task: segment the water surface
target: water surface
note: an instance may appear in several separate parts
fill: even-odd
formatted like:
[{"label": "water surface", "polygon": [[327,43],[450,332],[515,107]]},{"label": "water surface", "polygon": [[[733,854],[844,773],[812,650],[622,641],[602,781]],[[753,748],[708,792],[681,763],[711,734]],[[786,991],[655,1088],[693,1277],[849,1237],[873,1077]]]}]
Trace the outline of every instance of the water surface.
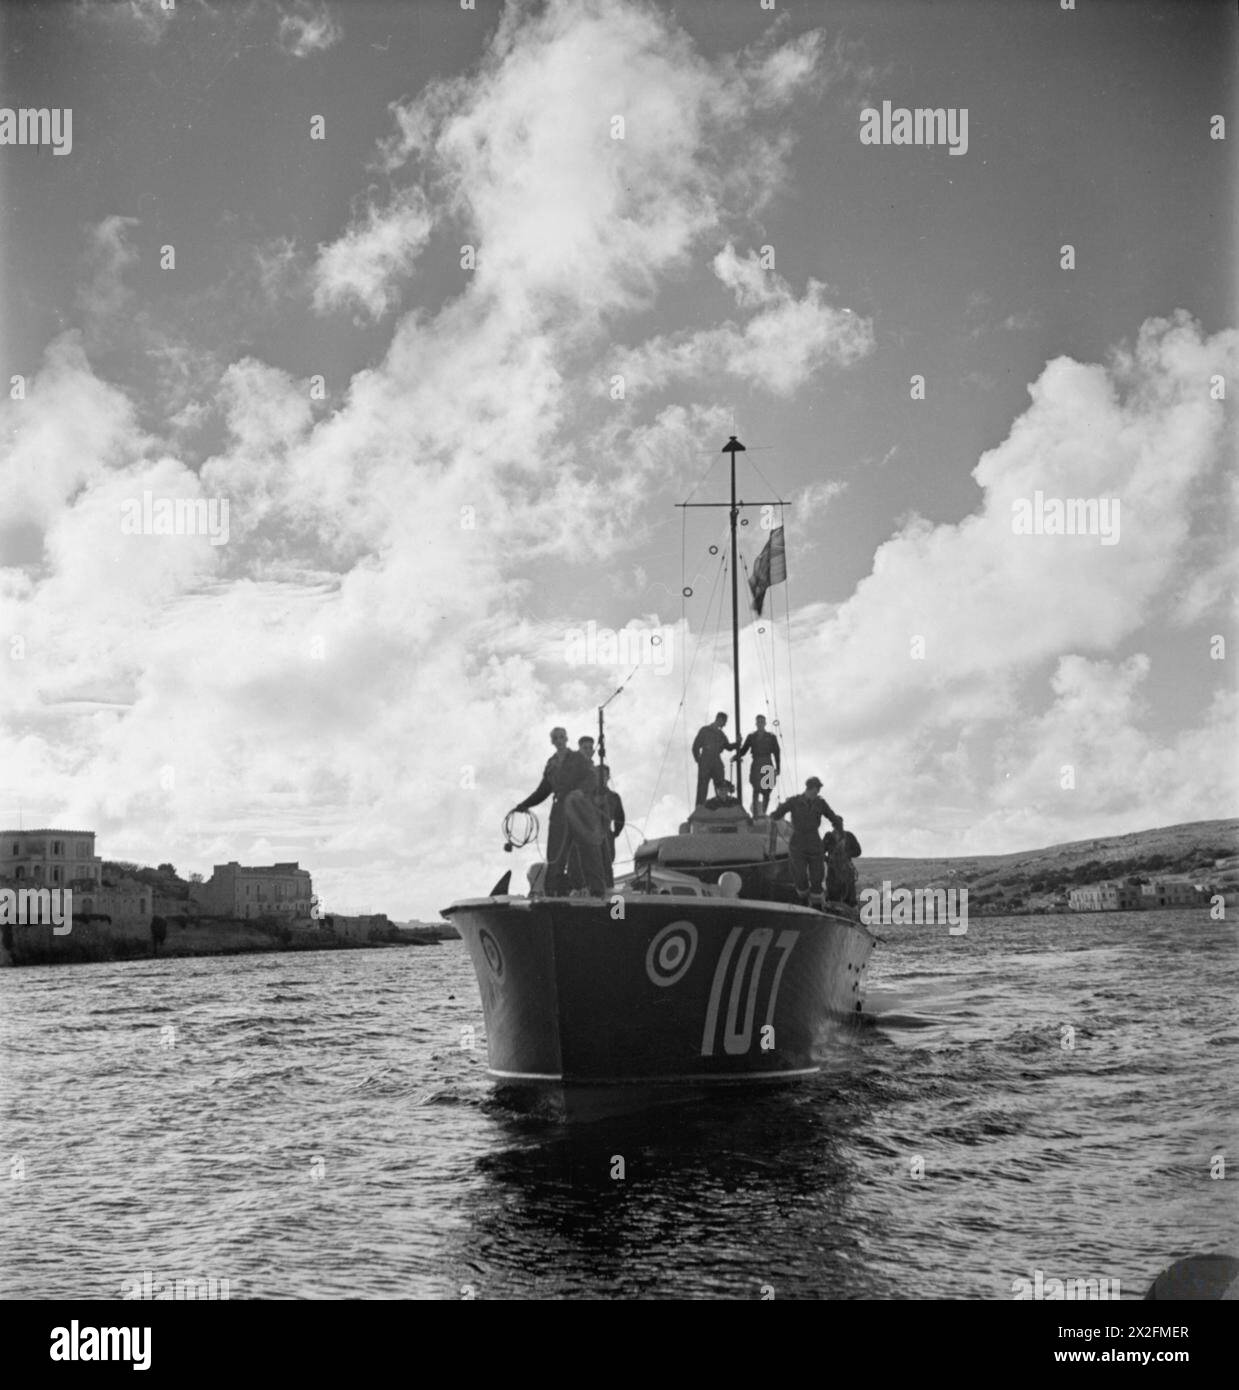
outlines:
[{"label": "water surface", "polygon": [[842,1043],[825,1075],[801,1086],[566,1130],[508,1112],[491,1097],[477,987],[463,946],[28,968],[0,971],[0,1102],[8,1192],[0,1249],[0,1289],[7,1297],[119,1298],[125,1280],[228,1279],[231,1298],[1010,1298],[1015,1278],[1120,1278],[1124,1297],[1140,1297],[1159,1270],[1186,1253],[1239,1251],[1233,1183],[1210,1178],[1216,1154],[1239,1163],[1235,1111],[1239,981],[1234,925],[1191,911],[973,920],[964,938],[933,927],[883,927],[870,972],[870,1025]]}]

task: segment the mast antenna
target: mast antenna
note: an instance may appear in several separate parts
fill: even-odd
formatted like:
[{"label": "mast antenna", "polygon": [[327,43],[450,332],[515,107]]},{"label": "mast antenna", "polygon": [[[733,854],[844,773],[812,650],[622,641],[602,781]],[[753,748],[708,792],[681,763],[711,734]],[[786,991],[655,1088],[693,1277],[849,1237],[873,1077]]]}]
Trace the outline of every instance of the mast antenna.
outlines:
[{"label": "mast antenna", "polygon": [[733,737],[736,745],[735,768],[735,785],[737,789],[742,787],[742,772],[740,750],[742,735],[740,693],[737,527],[738,510],[736,492],[736,453],[745,451],[745,447],[733,433],[722,451],[730,454],[730,526],[732,610],[733,686],[735,724]]},{"label": "mast antenna", "polygon": [[736,453],[748,451],[733,433],[721,451],[730,455],[730,501],[717,503],[701,502],[683,502],[675,505],[681,508],[698,507],[728,507],[730,516],[732,613],[733,697],[737,751],[735,758],[736,789],[742,785],[740,749],[741,737],[738,568],[737,557],[737,527],[739,512],[745,506],[783,505],[783,499],[767,499],[749,502],[736,499]]}]

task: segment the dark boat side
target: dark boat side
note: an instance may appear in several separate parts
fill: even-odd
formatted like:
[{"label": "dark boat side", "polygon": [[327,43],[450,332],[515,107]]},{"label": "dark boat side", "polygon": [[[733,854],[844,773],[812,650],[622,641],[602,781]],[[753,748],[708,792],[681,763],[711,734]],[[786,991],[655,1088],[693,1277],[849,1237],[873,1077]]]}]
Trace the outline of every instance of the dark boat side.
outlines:
[{"label": "dark boat side", "polygon": [[821,1051],[831,1027],[852,1022],[860,1008],[862,975],[873,946],[872,934],[851,918],[792,905],[708,896],[620,897],[614,899],[497,897],[462,902],[444,910],[467,944],[480,985],[487,1034],[490,1074],[503,1085],[542,1092],[554,1102],[585,1086],[708,1089],[721,1083],[786,1081],[811,1075],[821,1069]]}]

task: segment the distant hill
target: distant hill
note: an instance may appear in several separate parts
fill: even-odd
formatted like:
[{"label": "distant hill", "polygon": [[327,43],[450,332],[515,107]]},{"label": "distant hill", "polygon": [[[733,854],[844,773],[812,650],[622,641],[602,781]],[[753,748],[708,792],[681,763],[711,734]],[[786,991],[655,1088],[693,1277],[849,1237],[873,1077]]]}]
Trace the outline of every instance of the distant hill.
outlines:
[{"label": "distant hill", "polygon": [[1216,861],[1239,857],[1239,818],[1188,823],[1123,835],[1076,841],[1009,854],[926,858],[862,858],[856,861],[860,887],[878,887],[887,880],[895,887],[968,887],[970,910],[993,909],[1049,910],[1064,905],[1070,888],[1109,879],[1137,878],[1178,878],[1232,889],[1239,881],[1239,861],[1219,867]]}]

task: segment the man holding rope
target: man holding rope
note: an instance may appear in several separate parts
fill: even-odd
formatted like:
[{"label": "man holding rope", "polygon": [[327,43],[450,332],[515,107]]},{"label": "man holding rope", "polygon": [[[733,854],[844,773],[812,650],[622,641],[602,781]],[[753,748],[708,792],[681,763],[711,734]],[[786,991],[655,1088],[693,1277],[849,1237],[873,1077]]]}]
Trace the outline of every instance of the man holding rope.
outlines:
[{"label": "man holding rope", "polygon": [[550,739],[555,750],[545,765],[542,779],[533,793],[512,810],[525,812],[545,801],[548,796],[554,796],[547,828],[547,861],[546,890],[548,894],[562,893],[566,886],[567,853],[564,802],[569,788],[561,789],[556,785],[565,760],[569,755],[567,731],[558,725],[550,731]]}]

